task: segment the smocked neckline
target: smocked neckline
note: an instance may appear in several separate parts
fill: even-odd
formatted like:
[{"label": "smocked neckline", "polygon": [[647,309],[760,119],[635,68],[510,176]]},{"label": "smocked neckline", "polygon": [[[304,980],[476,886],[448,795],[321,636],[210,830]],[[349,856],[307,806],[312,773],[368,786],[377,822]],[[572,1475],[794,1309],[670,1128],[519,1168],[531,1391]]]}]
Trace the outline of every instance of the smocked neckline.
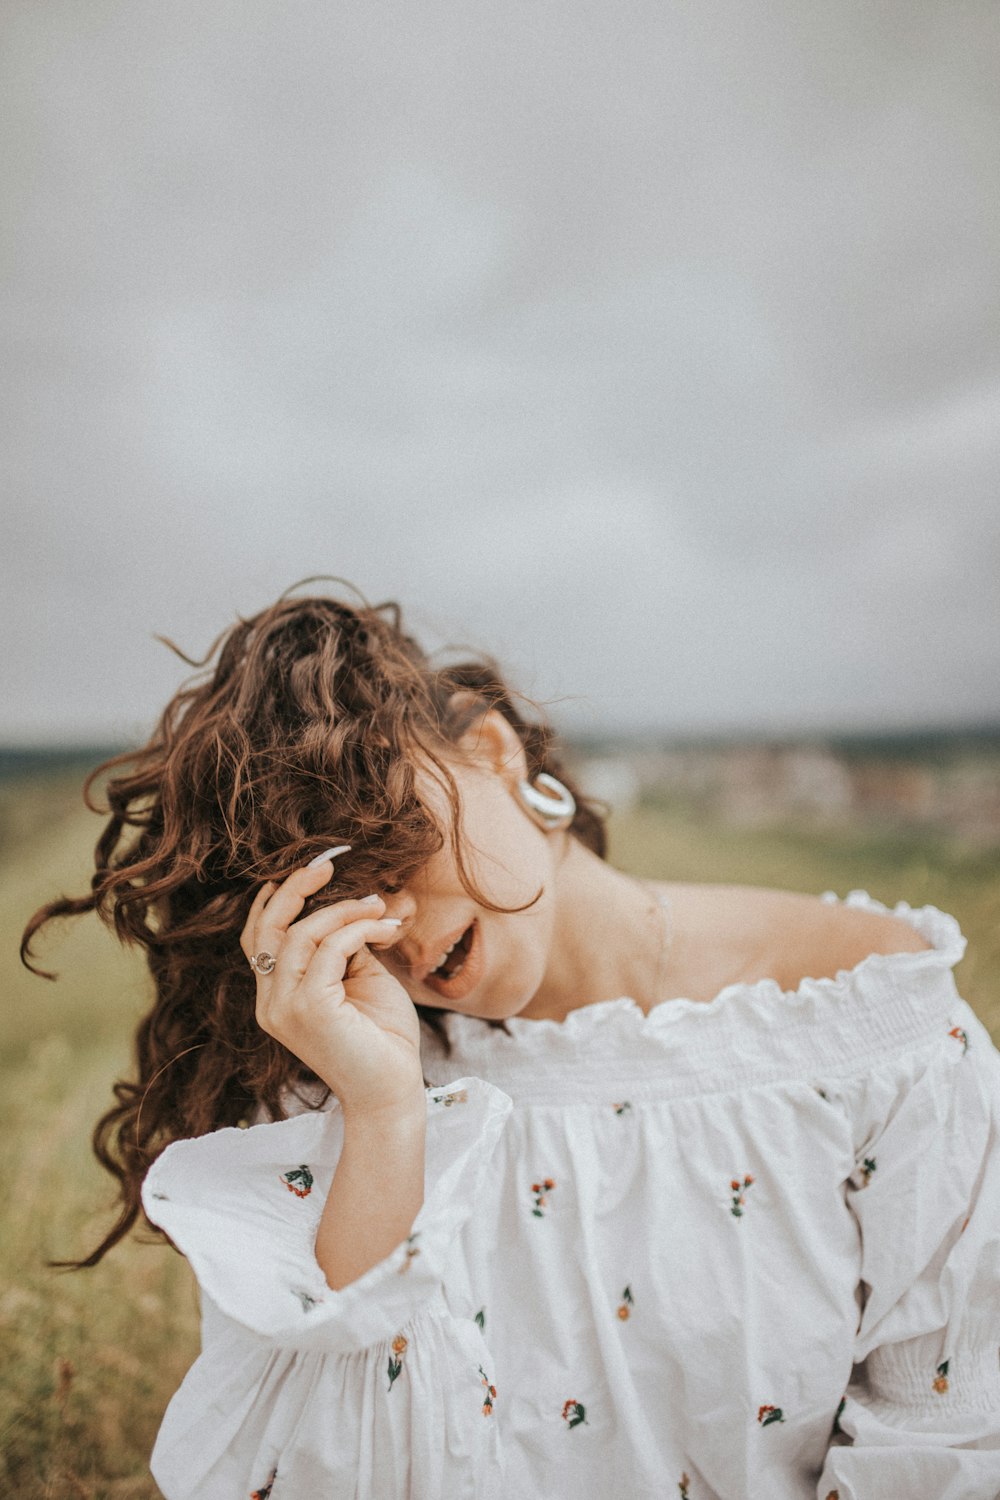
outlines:
[{"label": "smocked neckline", "polygon": [[[963,958],[967,942],[956,919],[930,904],[917,908],[902,900],[891,908],[859,888],[842,898],[832,891],[823,892],[820,901],[901,917],[932,945],[927,949],[889,954],[871,953],[850,968],[838,970],[835,976],[804,977],[795,989],[785,990],[775,978],[765,978],[755,981],[738,981],[725,986],[709,1002],[674,996],[645,1010],[629,995],[584,1004],[569,1012],[563,1020],[515,1016],[505,1019],[508,1046],[545,1037],[575,1039],[599,1030],[624,1025],[641,1033],[655,1033],[691,1016],[702,1016],[707,1022],[731,1011],[774,1011],[786,1019],[791,1009],[812,1007],[819,998],[858,993],[870,983],[878,985],[887,974],[908,975],[930,970],[948,971]],[[480,1018],[459,1012],[443,1013],[450,1041],[481,1035],[487,1024]],[[497,1028],[494,1033],[501,1040],[505,1034]]]}]

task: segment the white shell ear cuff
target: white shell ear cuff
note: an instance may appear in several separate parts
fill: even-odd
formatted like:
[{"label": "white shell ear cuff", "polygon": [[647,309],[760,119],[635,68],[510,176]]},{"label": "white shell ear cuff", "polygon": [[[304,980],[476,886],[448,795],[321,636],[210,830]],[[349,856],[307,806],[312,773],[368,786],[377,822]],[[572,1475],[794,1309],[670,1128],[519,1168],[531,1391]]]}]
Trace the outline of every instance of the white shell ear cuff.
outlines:
[{"label": "white shell ear cuff", "polygon": [[547,773],[539,772],[533,784],[523,779],[516,784],[517,796],[522,806],[537,824],[549,832],[569,827],[575,814],[577,805],[572,793],[561,781]]}]

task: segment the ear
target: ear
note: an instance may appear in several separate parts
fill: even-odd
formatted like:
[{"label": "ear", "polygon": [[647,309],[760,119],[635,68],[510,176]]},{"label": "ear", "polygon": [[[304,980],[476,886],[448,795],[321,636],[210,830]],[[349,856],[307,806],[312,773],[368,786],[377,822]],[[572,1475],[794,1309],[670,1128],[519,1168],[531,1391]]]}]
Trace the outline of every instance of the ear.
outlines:
[{"label": "ear", "polygon": [[[499,710],[490,709],[479,712],[456,742],[468,761],[478,768],[501,777],[510,786],[528,776],[527,760],[522,742],[515,728]],[[458,709],[468,706],[463,700],[475,701],[475,695],[463,692],[454,694],[451,703]]]}]

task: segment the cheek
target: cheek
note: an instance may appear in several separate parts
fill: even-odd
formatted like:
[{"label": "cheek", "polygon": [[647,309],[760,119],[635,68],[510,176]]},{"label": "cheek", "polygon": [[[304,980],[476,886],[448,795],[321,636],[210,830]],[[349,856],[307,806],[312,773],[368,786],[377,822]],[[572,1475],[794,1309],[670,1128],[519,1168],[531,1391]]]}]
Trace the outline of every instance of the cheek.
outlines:
[{"label": "cheek", "polygon": [[541,889],[544,894],[534,910],[523,914],[525,920],[538,913],[538,908],[547,905],[547,892],[552,876],[549,842],[544,832],[529,821],[515,804],[508,793],[504,792],[483,799],[468,810],[464,825],[464,848],[467,865],[476,885],[497,904],[510,907],[523,905],[532,900]]},{"label": "cheek", "polygon": [[539,868],[531,886],[512,894],[507,903],[511,905],[531,899],[541,888],[542,894],[534,905],[523,911],[506,913],[483,912],[479,918],[484,940],[486,963],[484,997],[493,996],[504,1009],[504,1015],[520,1008],[534,996],[545,975],[553,932],[555,908],[546,871]]}]

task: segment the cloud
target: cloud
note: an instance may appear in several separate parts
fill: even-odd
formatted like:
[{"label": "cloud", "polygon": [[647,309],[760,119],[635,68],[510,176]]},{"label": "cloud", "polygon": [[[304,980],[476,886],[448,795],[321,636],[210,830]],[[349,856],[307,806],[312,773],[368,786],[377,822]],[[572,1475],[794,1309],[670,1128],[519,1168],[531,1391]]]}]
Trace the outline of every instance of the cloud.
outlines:
[{"label": "cloud", "polygon": [[890,24],[881,10],[640,4],[625,26],[610,0],[588,9],[444,3],[430,11],[267,4],[93,9],[21,3],[11,9],[3,88],[12,121],[0,400],[10,501],[5,622],[14,641],[4,693],[8,734],[109,733],[147,722],[183,674],[150,638],[160,629],[199,651],[238,610],[254,609],[299,577],[326,570],[352,577],[373,597],[399,596],[433,640],[463,638],[508,657],[532,692],[566,699],[566,717],[665,727],[960,719],[998,712],[998,226],[993,177],[999,25],[995,14],[915,5]]}]

